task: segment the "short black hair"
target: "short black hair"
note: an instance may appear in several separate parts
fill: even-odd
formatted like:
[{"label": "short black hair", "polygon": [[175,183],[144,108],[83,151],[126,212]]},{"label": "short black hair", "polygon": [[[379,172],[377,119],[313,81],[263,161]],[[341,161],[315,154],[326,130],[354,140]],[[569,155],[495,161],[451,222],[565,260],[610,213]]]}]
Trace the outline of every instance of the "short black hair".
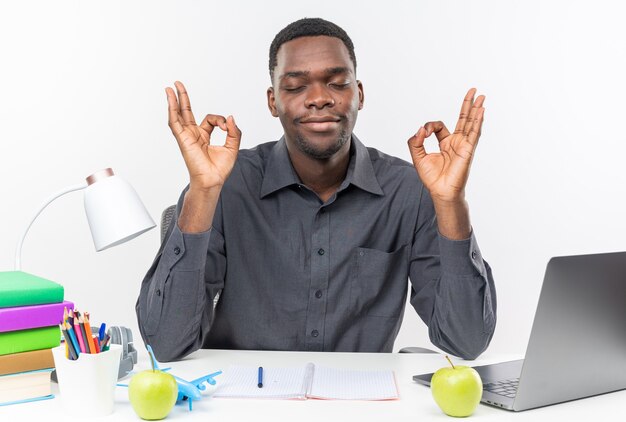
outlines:
[{"label": "short black hair", "polygon": [[319,18],[304,18],[291,23],[281,30],[275,37],[270,46],[269,55],[269,68],[270,76],[273,81],[274,69],[277,64],[277,53],[281,45],[296,38],[312,36],[326,36],[338,38],[343,42],[347,49],[356,72],[356,58],[352,41],[346,32],[339,26],[329,21]]}]

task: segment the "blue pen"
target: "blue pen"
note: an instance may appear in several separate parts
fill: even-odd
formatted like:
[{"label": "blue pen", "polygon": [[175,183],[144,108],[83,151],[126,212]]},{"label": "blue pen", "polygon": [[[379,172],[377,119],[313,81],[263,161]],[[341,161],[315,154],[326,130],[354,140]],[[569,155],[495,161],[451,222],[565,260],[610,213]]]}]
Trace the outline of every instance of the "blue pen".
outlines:
[{"label": "blue pen", "polygon": [[99,330],[99,334],[98,338],[100,342],[101,341],[103,340],[105,336],[106,324],[104,323],[102,323]]},{"label": "blue pen", "polygon": [[258,388],[263,388],[263,367],[259,367],[258,370]]}]

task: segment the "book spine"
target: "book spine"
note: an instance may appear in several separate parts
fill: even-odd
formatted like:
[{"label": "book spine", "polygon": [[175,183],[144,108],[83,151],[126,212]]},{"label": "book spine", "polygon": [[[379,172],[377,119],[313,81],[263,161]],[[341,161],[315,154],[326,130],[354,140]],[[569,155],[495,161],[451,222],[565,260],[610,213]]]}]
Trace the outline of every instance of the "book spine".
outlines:
[{"label": "book spine", "polygon": [[0,356],[0,375],[4,375],[41,369],[52,368],[55,366],[52,354],[51,349],[43,349],[41,350],[31,351],[11,354]]},{"label": "book spine", "polygon": [[303,382],[302,393],[303,398],[308,398],[311,393],[311,389],[315,372],[315,365],[312,363],[307,363],[305,370],[304,378]]},{"label": "book spine", "polygon": [[4,355],[34,350],[46,349],[55,347],[59,345],[61,335],[59,325],[55,326],[0,333],[0,355]]},{"label": "book spine", "polygon": [[0,308],[20,306],[25,306],[63,302],[64,292],[62,288],[58,289],[31,291],[14,292],[10,295],[2,295],[5,297],[0,296]]},{"label": "book spine", "polygon": [[13,331],[24,330],[33,328],[46,327],[58,324],[62,322],[64,308],[73,309],[74,304],[68,300],[60,303],[26,306],[4,308],[0,308],[0,333],[4,332]]}]

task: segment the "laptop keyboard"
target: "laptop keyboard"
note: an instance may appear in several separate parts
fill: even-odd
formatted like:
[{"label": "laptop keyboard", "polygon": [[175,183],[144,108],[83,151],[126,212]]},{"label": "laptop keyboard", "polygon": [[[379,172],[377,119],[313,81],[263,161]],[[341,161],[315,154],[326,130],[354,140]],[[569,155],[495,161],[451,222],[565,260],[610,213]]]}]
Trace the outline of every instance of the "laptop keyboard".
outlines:
[{"label": "laptop keyboard", "polygon": [[487,383],[482,387],[487,391],[504,396],[511,398],[515,397],[518,388],[519,378],[514,378],[491,383]]}]

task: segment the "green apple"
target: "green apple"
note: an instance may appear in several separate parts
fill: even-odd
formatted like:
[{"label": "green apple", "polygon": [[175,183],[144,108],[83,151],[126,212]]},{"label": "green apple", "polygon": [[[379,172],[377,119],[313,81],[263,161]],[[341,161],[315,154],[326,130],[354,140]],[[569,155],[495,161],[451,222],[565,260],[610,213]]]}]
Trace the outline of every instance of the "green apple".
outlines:
[{"label": "green apple", "polygon": [[470,367],[457,365],[455,367],[446,355],[451,367],[445,367],[438,370],[433,374],[431,381],[431,389],[434,400],[444,413],[450,416],[457,417],[465,417],[472,414],[481,400],[483,388],[480,376],[476,370]]},{"label": "green apple", "polygon": [[146,370],[133,375],[128,386],[129,399],[134,410],[139,417],[146,420],[159,420],[165,418],[169,413],[176,402],[178,391],[178,387],[175,378],[164,371],[154,370]]}]

